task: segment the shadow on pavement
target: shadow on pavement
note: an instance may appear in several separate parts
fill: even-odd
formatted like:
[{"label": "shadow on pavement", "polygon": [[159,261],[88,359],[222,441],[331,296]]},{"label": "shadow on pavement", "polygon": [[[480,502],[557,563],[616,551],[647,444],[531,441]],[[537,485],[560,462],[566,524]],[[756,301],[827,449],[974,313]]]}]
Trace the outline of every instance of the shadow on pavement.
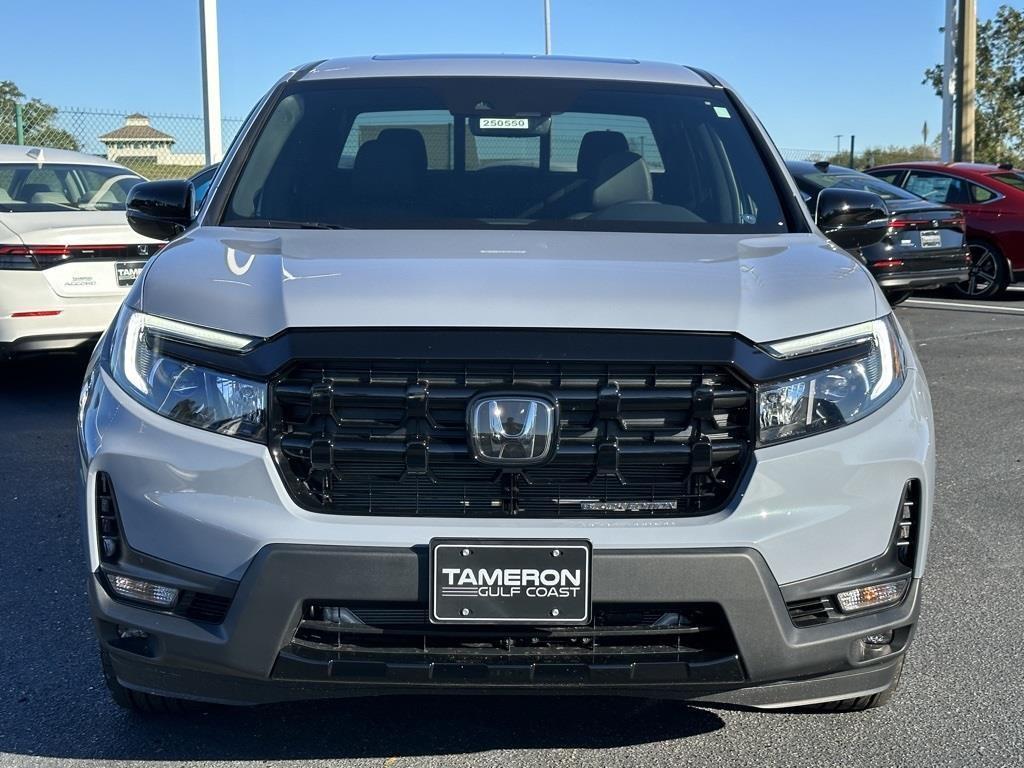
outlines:
[{"label": "shadow on pavement", "polygon": [[37,355],[0,360],[0,403],[29,408],[58,396],[60,406],[74,405],[81,387],[89,356],[84,353],[66,353],[50,355]]},{"label": "shadow on pavement", "polygon": [[603,749],[667,741],[716,731],[725,725],[716,714],[675,702],[614,698],[502,696],[405,696],[268,706],[249,709],[214,708],[184,716],[142,717],[109,707],[89,707],[90,712],[64,712],[72,721],[91,720],[91,737],[67,742],[56,723],[38,723],[32,733],[10,741],[0,738],[0,753],[109,761],[192,760],[255,760],[373,758],[462,754],[508,749]]}]

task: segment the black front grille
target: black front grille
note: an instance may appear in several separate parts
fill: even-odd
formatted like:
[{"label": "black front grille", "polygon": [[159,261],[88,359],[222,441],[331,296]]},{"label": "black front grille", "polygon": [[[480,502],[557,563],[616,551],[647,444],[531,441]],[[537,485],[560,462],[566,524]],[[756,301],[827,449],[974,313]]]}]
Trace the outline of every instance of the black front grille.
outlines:
[{"label": "black front grille", "polygon": [[475,627],[434,625],[429,622],[425,605],[359,605],[332,606],[324,603],[308,603],[294,635],[293,647],[330,652],[340,657],[389,661],[436,660],[543,661],[552,658],[600,663],[628,657],[632,661],[675,661],[719,658],[736,654],[735,642],[720,606],[708,604],[644,604],[638,605],[594,604],[594,619],[586,626],[550,627],[495,626]]},{"label": "black front grille", "polygon": [[[430,625],[427,606],[417,603],[350,603],[345,609],[358,621],[373,627],[426,627]],[[661,604],[622,605],[618,604],[599,604],[595,606],[593,626],[598,627],[649,626],[678,614],[672,607]],[[322,603],[309,603],[304,610],[304,621],[315,620],[323,621],[332,607]],[[692,619],[700,618],[699,609],[691,607]]]},{"label": "black front grille", "polygon": [[559,627],[445,626],[429,624],[425,605],[415,604],[307,603],[290,644],[280,653],[272,676],[284,679],[328,679],[354,684],[381,682],[391,684],[500,687],[531,686],[629,685],[738,683],[746,679],[735,641],[721,606],[710,604],[594,604],[594,618],[588,625]]},{"label": "black front grille", "polygon": [[[724,367],[685,364],[397,361],[295,365],[273,384],[271,445],[290,492],[305,508],[330,513],[365,515],[577,517],[678,516],[707,514],[723,507],[738,484],[751,453],[751,390]],[[536,393],[558,402],[559,440],[554,457],[545,464],[512,472],[476,461],[469,448],[465,414],[471,400],[482,393]]]}]

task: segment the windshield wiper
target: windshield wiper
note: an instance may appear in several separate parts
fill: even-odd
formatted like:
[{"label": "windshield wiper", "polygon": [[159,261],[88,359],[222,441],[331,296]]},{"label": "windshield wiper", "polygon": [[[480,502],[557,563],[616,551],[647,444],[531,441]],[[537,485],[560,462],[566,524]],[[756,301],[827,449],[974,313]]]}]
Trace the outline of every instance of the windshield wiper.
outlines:
[{"label": "windshield wiper", "polygon": [[288,229],[344,230],[352,228],[346,226],[314,221],[266,220],[235,220],[223,222],[224,226],[250,227],[259,228]]}]

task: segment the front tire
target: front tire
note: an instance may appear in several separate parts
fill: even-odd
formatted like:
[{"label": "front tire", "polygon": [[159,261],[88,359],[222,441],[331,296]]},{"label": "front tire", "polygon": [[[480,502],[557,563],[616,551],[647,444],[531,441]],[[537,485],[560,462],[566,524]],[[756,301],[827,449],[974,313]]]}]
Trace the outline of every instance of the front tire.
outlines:
[{"label": "front tire", "polygon": [[885,294],[890,306],[894,307],[901,304],[913,295],[913,291],[886,291]]},{"label": "front tire", "polygon": [[1005,259],[1000,251],[993,245],[984,241],[974,240],[967,242],[972,261],[969,280],[953,286],[953,292],[963,298],[978,299],[990,299],[996,297],[1005,290],[1009,282],[1009,270]]},{"label": "front tire", "polygon": [[100,648],[100,657],[103,675],[107,687],[114,702],[124,709],[146,715],[179,715],[200,710],[200,705],[196,702],[157,695],[133,690],[121,685],[117,678],[108,652]]}]

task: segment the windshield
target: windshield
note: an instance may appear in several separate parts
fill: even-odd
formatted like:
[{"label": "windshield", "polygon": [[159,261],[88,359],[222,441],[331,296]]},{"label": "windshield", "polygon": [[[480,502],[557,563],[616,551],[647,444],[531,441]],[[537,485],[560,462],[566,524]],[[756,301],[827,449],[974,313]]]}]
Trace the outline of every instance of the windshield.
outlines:
[{"label": "windshield", "polygon": [[764,163],[744,123],[721,90],[549,79],[487,78],[423,79],[298,84],[283,95],[264,125],[229,198],[220,223],[235,226],[276,226],[384,228],[500,228],[763,233],[787,230],[781,204]]},{"label": "windshield", "polygon": [[808,173],[803,176],[807,181],[819,188],[833,187],[871,192],[881,197],[885,200],[919,200],[919,197],[900,188],[882,180],[865,174],[855,173]]},{"label": "windshield", "polygon": [[125,200],[129,190],[143,179],[137,175],[119,167],[70,164],[0,164],[0,210],[11,212],[48,212],[94,210],[125,210]]}]

